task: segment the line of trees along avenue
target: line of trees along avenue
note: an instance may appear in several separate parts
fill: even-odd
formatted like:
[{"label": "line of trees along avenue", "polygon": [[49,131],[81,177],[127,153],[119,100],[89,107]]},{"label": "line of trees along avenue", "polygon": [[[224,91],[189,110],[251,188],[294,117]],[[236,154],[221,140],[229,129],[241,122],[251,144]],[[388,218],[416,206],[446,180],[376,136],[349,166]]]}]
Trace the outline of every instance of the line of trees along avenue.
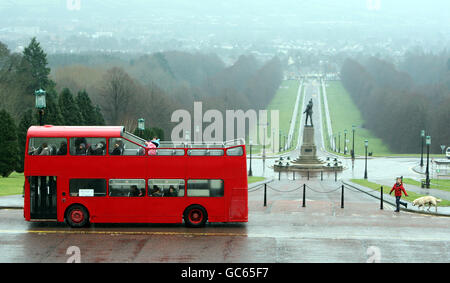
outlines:
[{"label": "line of trees along avenue", "polygon": [[415,153],[420,152],[420,130],[425,130],[432,138],[431,153],[441,153],[440,144],[449,146],[450,138],[450,61],[448,53],[436,54],[421,54],[407,54],[404,60],[397,65],[378,58],[372,57],[358,61],[351,59],[345,61],[341,70],[341,78],[343,85],[349,93],[359,108],[365,121],[364,127],[372,131],[386,143],[393,152],[404,153]]}]

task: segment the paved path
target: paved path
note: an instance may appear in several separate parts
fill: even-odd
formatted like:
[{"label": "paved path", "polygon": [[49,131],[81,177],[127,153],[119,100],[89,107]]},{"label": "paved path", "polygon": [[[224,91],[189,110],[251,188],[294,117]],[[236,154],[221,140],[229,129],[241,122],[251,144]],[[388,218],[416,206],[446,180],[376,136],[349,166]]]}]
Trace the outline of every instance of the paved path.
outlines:
[{"label": "paved path", "polygon": [[9,208],[23,208],[24,204],[24,197],[23,199],[22,195],[12,195],[10,196],[0,196],[0,209]]}]

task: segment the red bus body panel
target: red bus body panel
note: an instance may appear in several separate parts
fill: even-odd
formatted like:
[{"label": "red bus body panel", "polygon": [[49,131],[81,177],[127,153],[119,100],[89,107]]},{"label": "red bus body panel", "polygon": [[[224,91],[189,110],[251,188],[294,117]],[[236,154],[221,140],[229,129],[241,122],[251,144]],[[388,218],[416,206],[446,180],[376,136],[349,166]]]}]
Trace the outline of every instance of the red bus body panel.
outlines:
[{"label": "red bus body panel", "polygon": [[[248,222],[247,174],[245,146],[240,145],[243,149],[243,156],[188,156],[185,149],[185,156],[157,156],[153,155],[137,156],[114,156],[106,154],[105,156],[74,156],[69,154],[62,156],[40,156],[25,154],[25,176],[26,181],[24,207],[24,216],[27,221],[32,220],[30,216],[30,189],[29,176],[56,176],[56,184],[57,222],[63,222],[65,218],[65,211],[71,204],[81,204],[87,208],[92,223],[181,223],[183,219],[183,213],[186,208],[193,204],[201,205],[206,209],[209,222]],[[222,179],[224,183],[224,197],[188,197],[185,190],[185,197],[148,197],[148,179],[184,179],[186,184],[188,179]],[[28,131],[26,151],[28,153],[29,139],[35,137],[60,138],[67,138],[68,145],[71,137],[91,137],[106,138],[107,142],[111,138],[122,138],[123,127],[103,127],[33,126]],[[145,179],[147,192],[145,197],[109,197],[108,179]],[[107,179],[107,195],[99,197],[74,197],[69,194],[69,179]]]}]

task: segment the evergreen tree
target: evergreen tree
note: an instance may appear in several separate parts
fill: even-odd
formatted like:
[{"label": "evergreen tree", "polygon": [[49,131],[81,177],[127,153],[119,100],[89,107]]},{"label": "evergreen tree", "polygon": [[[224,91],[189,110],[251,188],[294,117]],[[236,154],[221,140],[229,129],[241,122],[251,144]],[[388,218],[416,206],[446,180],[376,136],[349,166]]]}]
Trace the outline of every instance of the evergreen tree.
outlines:
[{"label": "evergreen tree", "polygon": [[0,139],[1,143],[0,150],[0,174],[4,177],[8,177],[14,170],[17,167],[19,150],[17,140],[17,132],[15,123],[13,119],[9,113],[5,110],[0,110],[0,128],[2,129],[0,132]]},{"label": "evergreen tree", "polygon": [[97,115],[96,110],[91,101],[86,91],[84,89],[83,91],[77,93],[76,101],[82,117],[85,126],[86,125],[97,125]]},{"label": "evergreen tree", "polygon": [[20,173],[24,172],[24,161],[26,145],[27,132],[29,128],[33,125],[33,111],[34,110],[30,109],[23,113],[22,117],[19,123],[17,130],[17,137],[19,150],[18,161],[15,171]]},{"label": "evergreen tree", "polygon": [[100,105],[96,105],[95,110],[96,121],[96,125],[100,126],[104,126],[105,125],[105,121],[102,112],[101,114],[101,110],[99,106]]},{"label": "evergreen tree", "polygon": [[58,99],[58,102],[61,114],[63,118],[64,125],[72,126],[79,125],[83,125],[84,123],[79,109],[72,94],[68,88],[64,88],[61,93]]},{"label": "evergreen tree", "polygon": [[54,86],[54,84],[49,78],[50,70],[47,66],[47,55],[42,49],[39,43],[34,36],[29,45],[23,50],[22,71],[31,74],[31,79],[27,83],[27,87],[26,85],[27,92],[31,93],[40,88],[45,89],[49,88]]}]

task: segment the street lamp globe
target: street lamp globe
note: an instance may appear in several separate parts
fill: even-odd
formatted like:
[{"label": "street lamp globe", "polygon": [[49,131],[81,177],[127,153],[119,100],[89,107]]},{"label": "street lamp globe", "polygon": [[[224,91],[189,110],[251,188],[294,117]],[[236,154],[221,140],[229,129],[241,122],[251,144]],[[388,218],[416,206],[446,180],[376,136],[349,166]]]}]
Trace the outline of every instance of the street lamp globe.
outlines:
[{"label": "street lamp globe", "polygon": [[35,107],[38,109],[42,109],[46,108],[46,91],[45,91],[41,89],[35,91]]},{"label": "street lamp globe", "polygon": [[364,143],[365,147],[368,147],[368,140],[365,140]]},{"label": "street lamp globe", "polygon": [[421,137],[425,137],[425,130],[421,130]]},{"label": "street lamp globe", "polygon": [[145,129],[145,120],[144,118],[140,118],[139,120],[138,118],[138,129],[142,131]]},{"label": "street lamp globe", "polygon": [[426,139],[426,145],[431,145],[431,136],[427,136]]}]

